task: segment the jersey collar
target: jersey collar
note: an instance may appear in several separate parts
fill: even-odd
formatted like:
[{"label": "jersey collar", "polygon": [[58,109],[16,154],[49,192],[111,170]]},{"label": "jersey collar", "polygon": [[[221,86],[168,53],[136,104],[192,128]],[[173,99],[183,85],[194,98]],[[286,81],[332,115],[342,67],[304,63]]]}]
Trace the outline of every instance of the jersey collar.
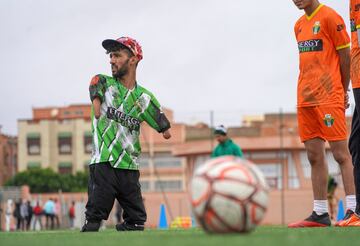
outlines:
[{"label": "jersey collar", "polygon": [[124,86],[120,80],[116,80],[120,85],[120,86],[126,90],[127,92],[128,90],[132,92],[133,91],[137,89],[138,85],[137,81],[135,81],[135,83],[134,87],[130,89]]},{"label": "jersey collar", "polygon": [[223,146],[227,146],[227,145],[231,144],[232,141],[229,137],[226,141],[225,139],[225,142],[222,143]]},{"label": "jersey collar", "polygon": [[317,13],[318,13],[322,6],[323,8],[324,4],[320,4],[313,12],[311,15],[309,15],[305,14],[306,17],[309,22]]}]

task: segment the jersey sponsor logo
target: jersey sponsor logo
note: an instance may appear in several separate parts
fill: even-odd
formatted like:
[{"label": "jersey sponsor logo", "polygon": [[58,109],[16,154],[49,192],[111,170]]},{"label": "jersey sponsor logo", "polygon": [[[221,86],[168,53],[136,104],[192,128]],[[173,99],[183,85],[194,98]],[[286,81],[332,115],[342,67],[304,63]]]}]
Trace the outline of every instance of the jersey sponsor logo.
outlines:
[{"label": "jersey sponsor logo", "polygon": [[319,33],[320,31],[320,21],[316,21],[314,24],[313,29],[313,34],[315,35]]},{"label": "jersey sponsor logo", "polygon": [[307,40],[298,42],[298,48],[300,53],[307,52],[322,51],[323,49],[323,43],[322,39],[310,39],[312,40]]},{"label": "jersey sponsor logo", "polygon": [[324,118],[323,121],[324,119],[324,124],[328,127],[332,127],[334,123],[335,120],[334,117],[333,118],[331,114],[325,114]]},{"label": "jersey sponsor logo", "polygon": [[129,128],[131,131],[136,130],[134,131],[139,131],[140,127],[140,121],[137,119],[124,113],[124,112],[119,111],[114,108],[110,107],[108,107],[107,114],[107,118],[113,120],[117,122],[123,126]]}]

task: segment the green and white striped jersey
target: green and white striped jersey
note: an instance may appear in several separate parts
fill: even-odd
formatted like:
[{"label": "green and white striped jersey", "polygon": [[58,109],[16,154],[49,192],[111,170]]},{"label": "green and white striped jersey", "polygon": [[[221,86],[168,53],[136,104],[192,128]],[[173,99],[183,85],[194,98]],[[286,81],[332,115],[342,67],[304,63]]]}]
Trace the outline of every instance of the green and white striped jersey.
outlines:
[{"label": "green and white striped jersey", "polygon": [[160,133],[165,131],[170,128],[170,123],[162,111],[159,103],[152,93],[140,86],[136,84],[134,88],[130,90],[125,87],[118,81],[112,77],[104,75],[96,75],[92,80],[89,88],[91,102],[97,97],[101,100],[101,115],[97,120],[94,115],[93,109],[92,111],[93,150],[90,164],[105,162],[110,162],[114,168],[137,170],[139,169],[138,158],[141,152],[141,148],[139,138],[141,122],[146,121],[149,125]]}]

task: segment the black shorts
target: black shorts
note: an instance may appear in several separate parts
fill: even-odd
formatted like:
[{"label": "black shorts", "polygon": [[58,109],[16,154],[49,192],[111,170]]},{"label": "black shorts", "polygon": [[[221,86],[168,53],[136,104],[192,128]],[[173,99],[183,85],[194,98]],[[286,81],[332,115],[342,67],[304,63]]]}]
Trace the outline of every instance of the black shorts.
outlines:
[{"label": "black shorts", "polygon": [[117,199],[124,211],[123,216],[123,220],[131,224],[144,224],[147,217],[141,193],[140,183],[139,182],[140,172],[137,170],[117,169],[112,167],[109,162],[103,163],[93,164],[89,166],[90,174],[88,185],[88,201],[86,205],[86,210],[85,214],[88,221],[96,221],[107,220],[116,199]]}]

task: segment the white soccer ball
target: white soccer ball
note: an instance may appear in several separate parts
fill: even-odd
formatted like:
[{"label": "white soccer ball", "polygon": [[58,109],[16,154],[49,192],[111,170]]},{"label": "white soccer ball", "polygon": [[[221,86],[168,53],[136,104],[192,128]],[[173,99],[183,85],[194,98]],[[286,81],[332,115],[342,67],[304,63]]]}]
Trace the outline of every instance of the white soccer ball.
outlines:
[{"label": "white soccer ball", "polygon": [[266,211],[268,203],[268,193],[269,189],[263,174],[256,166],[249,161],[232,156],[225,156],[210,160],[196,169],[191,182],[190,192],[190,196],[193,212],[198,222],[205,231],[212,233],[229,233],[238,232],[240,233],[252,231],[262,220]]}]

